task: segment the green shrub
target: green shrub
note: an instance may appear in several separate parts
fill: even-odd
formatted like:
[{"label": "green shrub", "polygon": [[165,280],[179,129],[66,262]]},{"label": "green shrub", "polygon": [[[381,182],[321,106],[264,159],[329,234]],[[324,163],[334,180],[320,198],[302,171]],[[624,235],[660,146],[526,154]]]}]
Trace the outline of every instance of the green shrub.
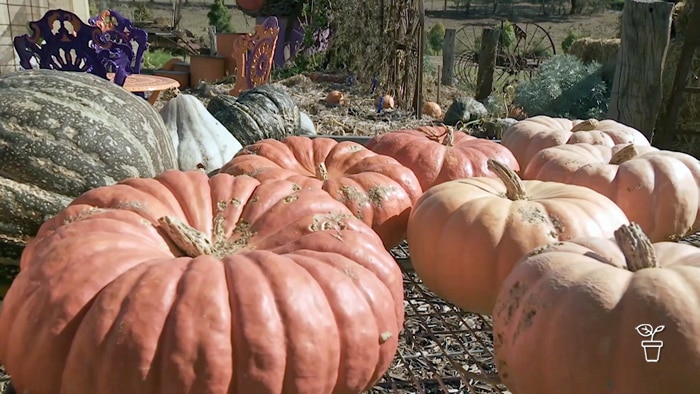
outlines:
[{"label": "green shrub", "polygon": [[153,17],[151,12],[149,8],[148,9],[144,3],[137,3],[136,8],[133,13],[133,17],[134,21],[152,21]]},{"label": "green shrub", "polygon": [[569,50],[574,41],[575,41],[586,36],[576,31],[569,31],[567,35],[561,44],[561,47],[564,53],[568,53]]},{"label": "green shrub", "polygon": [[154,50],[148,49],[144,54],[143,69],[153,69],[153,70],[161,68],[165,63],[173,57],[171,53],[160,49]]},{"label": "green shrub", "polygon": [[429,47],[432,52],[436,54],[441,52],[443,45],[445,33],[445,26],[439,22],[433,26],[430,30],[428,34],[428,41]]},{"label": "green shrub", "polygon": [[607,112],[609,95],[609,89],[602,78],[600,65],[596,63],[586,65],[573,56],[566,54],[562,55],[555,55],[540,66],[537,72],[530,80],[522,82],[517,88],[514,100],[514,104],[522,107],[529,116],[542,115],[557,117],[584,119],[591,118],[603,118]]},{"label": "green shrub", "polygon": [[514,27],[512,22],[506,20],[501,24],[496,25],[495,28],[500,29],[499,42],[501,48],[506,49],[512,49],[516,42],[516,36]]},{"label": "green shrub", "polygon": [[622,11],[622,10],[624,6],[624,0],[611,0],[609,6],[610,9],[615,10]]},{"label": "green shrub", "polygon": [[207,14],[209,21],[209,26],[216,26],[216,33],[225,33],[233,31],[230,22],[231,15],[223,0],[214,0],[214,4],[210,5],[210,10]]}]

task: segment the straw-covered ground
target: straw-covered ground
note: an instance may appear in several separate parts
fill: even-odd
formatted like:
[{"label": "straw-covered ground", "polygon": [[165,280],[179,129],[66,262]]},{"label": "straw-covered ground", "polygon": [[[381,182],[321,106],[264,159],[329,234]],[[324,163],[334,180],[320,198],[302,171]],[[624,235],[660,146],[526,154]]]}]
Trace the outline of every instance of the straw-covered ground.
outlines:
[{"label": "straw-covered ground", "polygon": [[[384,110],[380,113],[377,112],[376,99],[380,93],[370,91],[370,84],[364,81],[358,81],[351,85],[347,83],[332,82],[328,80],[344,80],[343,76],[333,75],[311,75],[316,81],[303,73],[275,82],[285,87],[301,111],[309,115],[315,126],[318,134],[331,135],[374,135],[396,130],[440,123],[440,119],[424,115],[418,120],[411,111],[402,108],[404,103],[397,103],[397,108]],[[200,84],[197,88],[187,89],[180,92],[197,96],[206,105],[211,96],[227,94],[234,84],[223,82],[209,85]],[[444,113],[455,98],[463,94],[456,88],[442,85],[440,89],[440,98],[439,103]],[[424,101],[437,101],[437,87],[434,80],[424,83]],[[342,105],[327,105],[325,98],[331,90],[337,90],[343,93],[344,101]],[[158,110],[177,92],[172,91],[164,93],[156,104]]]}]

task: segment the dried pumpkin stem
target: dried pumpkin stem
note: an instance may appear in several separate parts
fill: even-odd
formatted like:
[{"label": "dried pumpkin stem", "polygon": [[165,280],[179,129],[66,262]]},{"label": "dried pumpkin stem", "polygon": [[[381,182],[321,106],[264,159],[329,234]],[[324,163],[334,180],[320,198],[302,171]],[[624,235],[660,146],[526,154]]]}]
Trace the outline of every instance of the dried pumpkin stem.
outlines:
[{"label": "dried pumpkin stem", "polygon": [[609,164],[618,165],[623,163],[637,156],[638,153],[634,144],[629,144],[614,154],[610,160]]},{"label": "dried pumpkin stem", "polygon": [[506,187],[506,197],[511,200],[525,200],[527,196],[525,191],[523,182],[513,170],[506,165],[490,158],[487,163],[488,169],[495,173],[504,184]]},{"label": "dried pumpkin stem", "polygon": [[158,219],[158,223],[169,238],[184,254],[190,257],[195,257],[203,255],[214,255],[214,248],[212,242],[204,233],[186,224],[176,217],[170,216],[165,216]]},{"label": "dried pumpkin stem", "polygon": [[454,146],[454,139],[455,133],[453,128],[451,127],[447,127],[445,137],[443,141],[443,145],[450,147]]},{"label": "dried pumpkin stem", "polygon": [[324,181],[328,180],[329,176],[327,168],[325,164],[325,163],[322,162],[317,166],[316,171],[316,177],[321,180]]},{"label": "dried pumpkin stem", "polygon": [[599,122],[595,119],[588,119],[575,125],[571,130],[573,132],[584,131],[588,131],[595,130],[598,126]]},{"label": "dried pumpkin stem", "polygon": [[616,240],[625,258],[628,270],[635,272],[641,269],[658,267],[657,258],[652,243],[644,233],[640,226],[635,223],[621,226],[614,234]]}]

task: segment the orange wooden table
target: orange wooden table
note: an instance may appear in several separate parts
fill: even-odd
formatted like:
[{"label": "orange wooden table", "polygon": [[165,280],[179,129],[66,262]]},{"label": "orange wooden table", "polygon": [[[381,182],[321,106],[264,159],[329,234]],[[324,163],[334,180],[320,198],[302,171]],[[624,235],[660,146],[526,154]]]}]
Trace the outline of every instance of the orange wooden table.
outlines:
[{"label": "orange wooden table", "polygon": [[[176,80],[171,78],[160,76],[145,74],[132,74],[127,76],[123,88],[130,92],[152,92],[148,100],[150,104],[154,104],[158,97],[161,91],[171,88],[176,88],[180,86],[180,83]],[[115,74],[111,73],[108,73],[108,79],[113,80]]]}]

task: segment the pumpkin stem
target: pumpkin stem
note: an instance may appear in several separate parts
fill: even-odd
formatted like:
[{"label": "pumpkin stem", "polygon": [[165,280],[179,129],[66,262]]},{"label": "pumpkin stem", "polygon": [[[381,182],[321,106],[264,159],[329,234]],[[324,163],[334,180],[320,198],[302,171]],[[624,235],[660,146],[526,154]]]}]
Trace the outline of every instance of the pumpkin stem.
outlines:
[{"label": "pumpkin stem", "polygon": [[450,147],[454,146],[454,129],[451,127],[447,127],[445,137],[443,141],[443,145]]},{"label": "pumpkin stem", "polygon": [[321,180],[324,181],[328,180],[329,176],[327,168],[325,164],[325,163],[322,162],[317,166],[316,171],[316,177]]},{"label": "pumpkin stem", "polygon": [[592,118],[579,123],[570,130],[573,132],[584,131],[588,131],[595,130],[599,124],[598,120]]},{"label": "pumpkin stem", "polygon": [[498,177],[506,186],[506,197],[511,200],[525,200],[527,197],[524,189],[524,185],[520,177],[510,168],[504,164],[490,158],[487,162],[488,169],[495,173]]},{"label": "pumpkin stem", "polygon": [[638,153],[634,144],[629,144],[614,154],[610,160],[609,164],[618,165],[623,163],[637,156]]},{"label": "pumpkin stem", "polygon": [[635,272],[641,269],[658,267],[657,258],[652,243],[644,233],[640,226],[635,223],[631,223],[628,225],[624,225],[614,232],[615,239],[619,246],[625,257],[626,263],[628,270]]},{"label": "pumpkin stem", "polygon": [[172,216],[164,216],[158,219],[158,223],[172,242],[186,255],[190,257],[195,257],[203,255],[213,255],[214,248],[212,243],[204,233],[186,224],[176,217]]}]

